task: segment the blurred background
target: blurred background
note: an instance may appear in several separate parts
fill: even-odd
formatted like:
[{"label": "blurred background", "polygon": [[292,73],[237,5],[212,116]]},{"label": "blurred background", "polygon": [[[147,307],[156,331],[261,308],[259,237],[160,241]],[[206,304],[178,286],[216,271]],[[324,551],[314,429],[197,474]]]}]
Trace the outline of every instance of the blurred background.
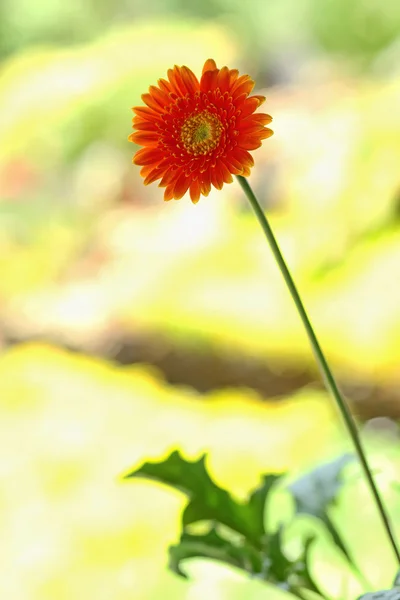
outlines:
[{"label": "blurred background", "polygon": [[[396,421],[400,414],[400,7],[398,0],[202,0],[69,0],[0,0],[0,499],[2,596],[16,600],[111,600],[201,599],[260,600],[276,593],[223,567],[201,561],[192,563],[192,581],[184,582],[166,570],[168,544],[176,542],[184,497],[147,482],[122,483],[120,475],[145,460],[160,458],[177,446],[190,458],[209,451],[209,468],[216,481],[242,496],[256,485],[262,472],[298,472],[348,447],[342,425],[321,385],[309,346],[257,223],[236,182],[193,206],[188,198],[165,204],[158,186],[143,187],[138,168],[131,165],[131,107],[173,64],[187,65],[198,74],[207,57],[253,76],[257,92],[267,96],[265,111],[273,115],[275,135],[256,153],[251,182],[268,214],[334,370],[364,428],[367,444],[378,463],[382,486],[400,475],[400,456]],[[375,585],[388,585],[386,569],[376,569]],[[370,525],[375,519],[372,507],[361,515]],[[333,597],[345,597],[342,587]]]}]

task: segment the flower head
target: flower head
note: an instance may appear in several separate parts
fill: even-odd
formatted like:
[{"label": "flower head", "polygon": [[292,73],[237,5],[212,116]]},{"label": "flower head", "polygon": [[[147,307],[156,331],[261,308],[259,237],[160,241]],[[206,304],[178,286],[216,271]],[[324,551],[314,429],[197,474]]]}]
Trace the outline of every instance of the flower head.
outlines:
[{"label": "flower head", "polygon": [[254,163],[249,151],[261,147],[262,140],[272,135],[272,130],[266,127],[272,120],[270,115],[254,112],[266,99],[258,95],[249,96],[254,86],[254,81],[247,75],[239,76],[238,70],[230,70],[226,66],[219,70],[214,60],[208,59],[204,65],[200,82],[189,68],[176,66],[168,71],[168,81],[160,78],[157,86],[151,86],[148,93],[141,96],[146,106],[134,107],[133,132],[127,139],[143,147],[133,156],[133,163],[142,166],[141,172],[145,185],[160,179],[159,186],[165,187],[164,200],[179,199],[189,190],[192,202],[197,203],[201,195],[208,196],[212,185],[220,190],[224,183],[232,183],[232,175],[248,176]]}]

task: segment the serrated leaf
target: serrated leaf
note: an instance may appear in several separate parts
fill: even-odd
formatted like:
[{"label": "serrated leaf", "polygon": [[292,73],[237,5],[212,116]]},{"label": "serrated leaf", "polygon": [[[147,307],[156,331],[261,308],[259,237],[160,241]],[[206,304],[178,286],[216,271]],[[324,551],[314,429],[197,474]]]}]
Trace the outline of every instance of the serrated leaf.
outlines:
[{"label": "serrated leaf", "polygon": [[283,528],[282,526],[272,535],[270,535],[268,542],[268,557],[270,561],[270,571],[277,582],[286,582],[290,591],[301,596],[301,589],[307,589],[315,593],[320,594],[320,590],[313,580],[309,570],[309,552],[314,540],[314,536],[310,536],[305,539],[301,554],[294,560],[289,560],[283,549]]},{"label": "serrated leaf", "polygon": [[179,544],[170,547],[170,561],[169,565],[172,570],[181,576],[188,577],[181,567],[181,562],[186,559],[202,557],[220,561],[234,566],[252,574],[260,572],[261,568],[261,563],[259,555],[256,550],[244,542],[239,547],[233,544],[218,533],[214,526],[206,533],[201,535],[184,532],[181,537]]},{"label": "serrated leaf", "polygon": [[[308,572],[308,552],[311,541],[307,539],[300,557],[295,560],[288,559],[282,547],[282,527],[274,534],[267,534],[264,524],[264,512],[269,493],[280,476],[271,474],[264,476],[261,484],[250,496],[247,502],[241,503],[232,498],[228,492],[217,485],[211,478],[206,469],[205,456],[196,461],[187,461],[176,450],[162,462],[147,462],[126,477],[144,477],[172,486],[186,494],[190,498],[182,517],[183,530],[179,543],[170,547],[170,568],[181,577],[188,577],[180,564],[187,559],[201,557],[220,561],[238,568],[253,576],[269,582],[283,589],[287,589],[304,600],[304,590],[320,593]],[[207,521],[213,523],[205,534],[193,533],[187,530],[188,526],[198,521]]]},{"label": "serrated leaf", "polygon": [[352,455],[348,453],[331,462],[316,468],[289,486],[288,487],[294,498],[296,510],[296,514],[306,514],[319,518],[325,525],[332,537],[335,544],[342,552],[350,564],[358,570],[358,568],[350,554],[338,530],[329,515],[328,510],[335,502],[338,493],[342,485],[341,476],[342,470],[350,461],[355,459]]},{"label": "serrated leaf", "polygon": [[283,527],[280,525],[275,533],[269,535],[267,552],[270,563],[270,571],[273,571],[274,575],[277,579],[277,580],[282,582],[287,581],[289,575],[293,567],[293,562],[288,559],[284,553],[282,547],[283,543],[282,539]]},{"label": "serrated leaf", "polygon": [[261,485],[253,491],[249,499],[248,504],[253,514],[256,521],[257,521],[259,530],[264,530],[264,512],[267,499],[270,492],[275,483],[283,476],[281,475],[269,474],[263,476]]},{"label": "serrated leaf", "polygon": [[343,469],[354,457],[350,454],[346,454],[341,457],[331,462],[321,466],[306,474],[288,487],[294,497],[296,506],[296,512],[320,517],[325,514],[328,507],[334,503],[341,485],[341,474]]},{"label": "serrated leaf", "polygon": [[395,587],[395,588],[388,590],[379,591],[365,594],[359,597],[358,600],[400,600],[400,587]]},{"label": "serrated leaf", "polygon": [[306,590],[311,591],[320,598],[321,594],[311,577],[308,570],[308,552],[312,539],[306,540],[301,556],[293,561],[289,560],[282,549],[282,531],[279,530],[269,538],[267,551],[262,552],[258,551],[244,541],[240,545],[236,545],[222,535],[214,526],[207,533],[198,535],[186,532],[182,534],[179,544],[169,547],[170,557],[169,565],[170,569],[186,579],[187,575],[180,564],[187,559],[201,557],[219,561],[233,566],[242,570],[250,575],[261,579],[288,591],[304,600]]},{"label": "serrated leaf", "polygon": [[305,539],[304,544],[303,551],[301,555],[298,559],[296,563],[296,569],[295,569],[298,580],[296,584],[297,585],[309,590],[320,595],[322,595],[320,590],[318,586],[315,582],[310,572],[309,565],[309,556],[310,550],[315,540],[315,536],[311,535]]},{"label": "serrated leaf", "polygon": [[220,523],[243,535],[255,548],[261,549],[265,534],[264,521],[264,506],[268,495],[274,483],[279,479],[280,475],[269,475],[264,477],[262,485],[251,495],[247,503],[239,503],[225,490],[216,485],[207,472],[204,455],[197,461],[188,461],[183,458],[178,451],[174,451],[167,459],[161,462],[147,462],[134,472],[130,473],[127,477],[146,477],[174,487],[180,490],[188,496],[190,500],[183,514],[182,520],[184,526],[203,520],[212,520]]}]

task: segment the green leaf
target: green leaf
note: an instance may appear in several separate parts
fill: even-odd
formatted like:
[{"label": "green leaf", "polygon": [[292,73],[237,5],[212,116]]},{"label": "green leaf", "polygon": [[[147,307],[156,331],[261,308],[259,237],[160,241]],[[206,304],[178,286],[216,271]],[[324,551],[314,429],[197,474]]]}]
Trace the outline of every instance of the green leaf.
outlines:
[{"label": "green leaf", "polygon": [[203,557],[223,562],[241,569],[253,575],[262,571],[262,565],[259,554],[254,548],[246,544],[245,540],[238,546],[234,545],[231,541],[224,538],[214,526],[206,533],[201,535],[184,532],[181,537],[179,544],[170,547],[170,561],[169,565],[171,569],[180,576],[187,577],[186,573],[181,569],[181,561],[191,558]]},{"label": "green leaf", "polygon": [[295,573],[297,577],[297,581],[295,581],[295,585],[302,588],[310,590],[317,594],[322,595],[320,590],[314,580],[310,572],[309,566],[310,556],[310,550],[316,538],[312,535],[305,539],[304,544],[303,551],[301,555],[296,562]]},{"label": "green leaf", "polygon": [[255,577],[284,589],[304,600],[304,590],[311,591],[319,597],[322,595],[314,582],[309,572],[308,565],[309,548],[313,539],[306,540],[301,556],[293,561],[289,560],[282,549],[282,532],[281,528],[269,538],[266,550],[262,552],[257,551],[243,540],[238,545],[227,539],[213,526],[204,534],[183,533],[178,544],[170,547],[170,569],[182,577],[187,578],[187,574],[182,568],[181,562],[187,559],[201,557],[219,561],[233,566],[242,570],[251,576]]},{"label": "green leaf", "polygon": [[343,468],[355,457],[348,453],[331,462],[321,466],[308,473],[288,487],[294,498],[297,514],[302,514],[311,515],[322,520],[330,533],[335,543],[345,556],[350,564],[358,570],[357,566],[351,556],[341,536],[329,515],[328,510],[335,502],[342,483],[341,476]]},{"label": "green leaf", "polygon": [[267,552],[270,563],[269,571],[272,571],[277,580],[281,582],[286,582],[293,567],[293,562],[288,559],[284,553],[282,548],[283,542],[282,538],[283,532],[283,527],[279,526],[276,532],[270,535],[268,539],[268,550]]},{"label": "green leaf", "polygon": [[[300,556],[293,560],[287,557],[283,548],[283,526],[279,527],[275,533],[267,533],[264,524],[264,513],[269,494],[273,486],[280,476],[268,474],[264,476],[260,485],[250,496],[246,502],[238,502],[225,490],[219,487],[211,478],[206,469],[205,456],[196,461],[187,461],[176,450],[162,462],[146,462],[138,469],[130,473],[127,477],[145,477],[177,488],[188,496],[189,501],[182,517],[183,529],[179,543],[169,548],[170,568],[180,576],[187,577],[181,562],[187,559],[201,557],[219,561],[240,569],[248,574],[287,590],[304,600],[307,591],[320,595],[318,588],[314,583],[308,569],[309,551],[312,540],[306,539]],[[205,533],[193,533],[193,524],[200,521],[209,523]]]},{"label": "green leaf", "polygon": [[270,562],[270,567],[266,577],[269,582],[272,576],[274,581],[281,584],[286,583],[288,590],[302,598],[302,590],[306,589],[320,595],[322,594],[311,576],[309,568],[309,552],[315,538],[314,536],[310,536],[305,539],[301,554],[294,560],[289,560],[283,549],[283,527],[281,526],[274,534],[269,537],[267,554]]},{"label": "green leaf", "polygon": [[351,454],[345,454],[339,458],[315,469],[288,486],[295,500],[296,506],[296,512],[316,516],[320,518],[325,514],[328,507],[334,503],[342,483],[341,478],[342,469],[354,458]]},{"label": "green leaf", "polygon": [[131,473],[126,477],[146,477],[174,487],[180,490],[188,496],[190,500],[183,514],[182,520],[184,526],[203,520],[216,521],[243,535],[255,548],[261,549],[263,545],[263,539],[265,535],[264,520],[264,506],[268,495],[274,483],[279,479],[279,475],[268,475],[263,478],[262,484],[250,497],[247,503],[240,503],[232,498],[228,492],[217,485],[210,477],[206,469],[204,455],[197,461],[188,461],[183,458],[178,451],[174,451],[165,461],[157,463],[146,462],[137,470]]},{"label": "green leaf", "polygon": [[400,587],[395,587],[395,588],[388,590],[379,591],[365,594],[360,596],[358,600],[400,600]]}]

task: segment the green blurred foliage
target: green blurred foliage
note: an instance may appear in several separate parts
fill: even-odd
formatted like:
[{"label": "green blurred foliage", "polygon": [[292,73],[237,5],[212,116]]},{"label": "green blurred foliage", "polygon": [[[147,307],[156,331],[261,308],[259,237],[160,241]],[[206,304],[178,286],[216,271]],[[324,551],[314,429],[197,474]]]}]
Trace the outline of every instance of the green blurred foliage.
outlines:
[{"label": "green blurred foliage", "polygon": [[[166,547],[177,539],[184,500],[180,495],[140,482],[128,486],[117,479],[119,474],[148,457],[165,457],[174,447],[180,447],[186,457],[195,457],[204,452],[210,453],[208,466],[215,481],[243,498],[257,484],[262,471],[276,472],[313,463],[317,448],[320,455],[340,446],[336,425],[332,424],[331,410],[319,393],[304,394],[280,404],[262,402],[253,392],[228,391],[210,394],[204,400],[192,391],[167,387],[159,375],[141,366],[118,368],[98,360],[78,356],[47,346],[32,344],[9,349],[0,359],[1,457],[0,514],[3,568],[0,589],[4,597],[45,600],[71,597],[152,599],[162,592],[165,598],[185,598],[206,589],[222,598],[228,598],[238,575],[207,566],[207,579],[203,581],[200,569],[195,591],[189,593],[190,584],[182,584],[166,571]],[[239,579],[238,599],[253,587],[243,578]],[[314,431],[321,432],[308,443]]]},{"label": "green blurred foliage", "polygon": [[[397,387],[400,334],[399,234],[400,90],[398,82],[399,2],[295,0],[136,1],[110,1],[2,0],[0,9],[0,328],[5,348],[9,339],[50,338],[88,353],[110,354],[123,336],[156,335],[155,355],[163,352],[163,339],[200,356],[215,351],[222,356],[236,356],[243,364],[258,359],[285,379],[286,370],[314,369],[311,353],[263,239],[235,184],[193,206],[187,201],[163,205],[158,187],[144,188],[130,158],[135,148],[125,141],[130,131],[131,106],[140,102],[140,95],[175,63],[186,64],[198,73],[206,57],[244,69],[257,79],[257,90],[268,95],[267,110],[273,115],[275,135],[257,152],[252,181],[272,222],[335,369],[355,385]],[[147,460],[158,460],[177,447],[192,461],[206,451],[213,480],[243,500],[258,484],[261,473],[298,472],[347,448],[325,395],[309,387],[275,401],[262,399],[251,390],[225,389],[203,396],[186,387],[169,387],[158,373],[140,366],[122,368],[47,346],[27,345],[4,351],[0,357],[0,452],[1,597],[25,600],[200,598],[239,600],[289,597],[226,567],[199,560],[187,565],[192,582],[183,582],[165,570],[167,547],[178,540],[185,499],[178,494],[146,483],[122,484],[117,474]],[[340,503],[330,516],[349,538],[348,545],[374,588],[390,586],[393,563],[359,475],[341,492]],[[287,546],[296,554],[302,534],[317,531],[318,540],[312,560],[313,573],[329,598],[354,597],[354,577],[335,552],[331,540],[308,515],[288,533]],[[397,506],[392,484],[398,475],[398,444],[383,438],[371,450],[382,489],[395,515]],[[283,514],[279,500],[272,512],[276,523]]]},{"label": "green blurred foliage", "polygon": [[[235,0],[194,0],[189,3],[184,0],[155,0],[146,3],[140,0],[110,2],[106,0],[73,0],[66,4],[58,0],[41,0],[33,4],[27,0],[3,0],[0,6],[0,53],[5,56],[31,44],[75,44],[89,41],[110,27],[128,21],[140,22],[168,18],[197,21],[216,20],[230,29],[245,50],[245,61],[253,64],[253,70],[264,72],[267,67],[274,70],[271,59],[277,52],[284,56],[286,52],[292,53],[297,46],[307,53],[308,46],[313,52],[330,53],[350,59],[357,68],[369,68],[379,52],[387,48],[398,39],[400,23],[400,10],[397,0],[388,0],[383,4],[377,0],[323,0],[272,0],[268,2],[261,0],[250,0],[245,3]],[[294,53],[291,60],[297,60]]]},{"label": "green blurred foliage", "polygon": [[[180,576],[187,577],[185,570],[189,560],[200,557],[234,566],[248,575],[289,592],[299,598],[332,598],[349,599],[357,597],[376,586],[393,586],[396,579],[396,561],[393,553],[385,554],[385,567],[376,558],[377,543],[381,542],[387,552],[391,548],[379,527],[372,526],[364,536],[359,527],[361,522],[356,515],[364,496],[364,484],[361,470],[349,453],[312,470],[288,486],[285,478],[265,473],[259,485],[245,501],[238,501],[227,491],[217,486],[208,473],[206,455],[195,461],[187,460],[175,451],[162,461],[146,462],[126,476],[143,478],[162,483],[187,495],[187,504],[182,514],[182,531],[179,543],[169,547],[170,568]],[[392,488],[387,496],[392,514],[398,514],[398,489],[394,484],[393,475],[389,475],[389,484]],[[282,510],[282,491],[290,497],[292,510]],[[392,466],[398,465],[399,451],[397,447]],[[345,468],[350,462],[354,468],[351,477]],[[276,526],[271,526],[271,508],[273,508]],[[375,555],[374,567],[369,562]]]},{"label": "green blurred foliage", "polygon": [[[117,475],[147,460],[160,461],[178,446],[186,460],[196,460],[206,451],[208,472],[219,487],[229,489],[236,502],[242,502],[260,483],[261,474],[290,471],[292,481],[297,473],[346,449],[324,394],[308,391],[278,403],[263,401],[252,392],[228,390],[201,397],[189,389],[168,387],[158,373],[142,366],[119,368],[105,362],[75,355],[46,345],[25,344],[5,352],[0,359],[0,437],[2,441],[0,492],[3,572],[0,587],[3,597],[46,600],[72,597],[154,600],[161,594],[167,599],[182,600],[207,594],[219,599],[280,598],[283,593],[251,580],[234,569],[203,560],[185,561],[185,569],[190,579],[185,583],[167,571],[167,549],[179,539],[180,520],[188,500],[181,494],[149,482],[123,483]],[[357,466],[349,465],[337,503],[329,507],[329,516],[369,583],[360,582],[317,520],[307,515],[292,521],[293,503],[288,502],[287,479],[268,500],[267,529],[274,532],[280,522],[285,524],[284,550],[293,561],[300,554],[304,536],[317,535],[309,554],[311,574],[327,598],[350,600],[363,590],[389,587],[393,576],[395,564]],[[399,446],[396,441],[373,437],[368,445],[376,477],[397,525],[398,493]]]},{"label": "green blurred foliage", "polygon": [[[243,353],[305,365],[312,369],[313,361],[301,328],[252,216],[237,212],[238,192],[230,187],[220,197],[203,201],[197,210],[171,205],[154,220],[152,212],[115,209],[115,202],[146,203],[158,200],[158,191],[139,188],[139,174],[129,166],[129,149],[126,142],[130,106],[139,101],[140,93],[190,48],[191,62],[196,68],[208,54],[233,59],[237,53],[227,32],[205,22],[194,30],[190,22],[141,23],[111,32],[88,45],[62,49],[25,51],[4,64],[0,77],[0,130],[3,142],[0,151],[0,182],[6,191],[0,214],[3,274],[0,291],[7,306],[23,293],[28,295],[27,303],[37,303],[31,293],[44,285],[47,294],[66,296],[58,284],[76,285],[72,276],[91,262],[93,271],[86,277],[88,285],[100,285],[110,314],[100,307],[106,321],[116,319],[129,331],[151,327],[187,342],[190,337],[225,350],[233,345]],[[263,196],[266,185],[272,187],[276,204],[271,220],[329,351],[341,370],[375,383],[397,374],[395,351],[400,339],[397,303],[399,288],[392,274],[398,259],[397,206],[400,120],[398,110],[400,87],[389,81],[376,87],[372,82],[326,84],[315,91],[283,93],[278,89],[270,92],[268,109],[274,116],[276,134],[260,152],[253,180]],[[135,264],[135,277],[127,281],[123,269],[128,263]],[[25,306],[24,314],[40,321],[40,315]],[[105,275],[104,286],[97,277],[96,265]],[[339,313],[344,326],[336,327]],[[145,240],[153,239],[152,248]]]},{"label": "green blurred foliage", "polygon": [[398,40],[400,24],[400,7],[398,2],[390,1],[384,5],[378,0],[356,0],[350,3],[345,0],[328,0],[323,3],[314,2],[315,10],[311,12],[312,16],[312,23],[311,27],[315,28],[316,38],[326,50],[350,56],[354,59],[363,61],[367,64],[375,58],[377,54]]}]

